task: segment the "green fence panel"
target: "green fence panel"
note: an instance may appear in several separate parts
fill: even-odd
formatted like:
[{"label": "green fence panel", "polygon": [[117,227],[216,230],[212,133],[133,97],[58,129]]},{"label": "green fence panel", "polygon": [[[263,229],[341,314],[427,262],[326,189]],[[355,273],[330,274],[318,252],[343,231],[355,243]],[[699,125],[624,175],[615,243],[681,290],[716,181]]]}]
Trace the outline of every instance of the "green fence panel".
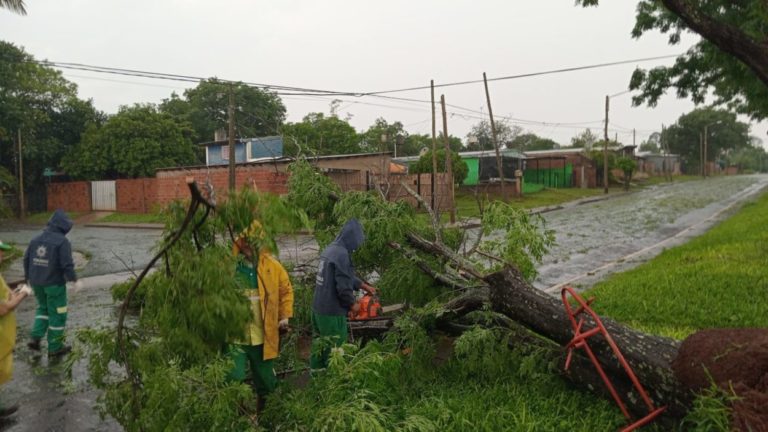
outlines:
[{"label": "green fence panel", "polygon": [[565,169],[561,168],[541,169],[535,169],[529,168],[525,170],[523,176],[525,183],[539,184],[551,188],[559,188],[572,187],[573,169],[572,164],[566,164]]},{"label": "green fence panel", "polygon": [[473,186],[478,185],[479,177],[479,158],[464,158],[463,161],[467,164],[468,168],[468,173],[462,185]]}]

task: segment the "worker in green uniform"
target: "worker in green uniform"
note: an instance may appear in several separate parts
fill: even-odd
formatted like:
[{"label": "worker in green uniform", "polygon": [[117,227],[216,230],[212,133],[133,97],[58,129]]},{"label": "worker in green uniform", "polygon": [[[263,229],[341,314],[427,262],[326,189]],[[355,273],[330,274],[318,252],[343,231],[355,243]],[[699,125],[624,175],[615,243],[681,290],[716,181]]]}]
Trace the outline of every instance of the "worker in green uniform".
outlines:
[{"label": "worker in green uniform", "polygon": [[244,338],[230,345],[228,354],[234,362],[234,368],[230,375],[232,379],[243,381],[246,377],[246,371],[249,366],[258,400],[259,411],[263,409],[266,398],[275,389],[277,382],[273,364],[279,353],[280,332],[289,329],[289,320],[293,315],[293,289],[287,272],[277,259],[271,254],[267,246],[262,244],[263,229],[259,221],[255,221],[236,238],[233,247],[233,253],[237,258],[237,277],[241,280],[245,295],[251,304],[252,318],[247,325]]},{"label": "worker in green uniform", "polygon": [[354,292],[361,289],[371,294],[376,294],[376,289],[358,278],[355,274],[350,254],[363,244],[365,238],[362,226],[357,219],[350,219],[342,228],[341,232],[332,243],[325,248],[321,255],[316,281],[312,309],[312,317],[313,338],[310,365],[313,372],[327,367],[331,346],[338,347],[347,341],[347,316],[349,312],[357,313],[359,308]]},{"label": "worker in green uniform", "polygon": [[75,292],[82,287],[76,276],[70,243],[66,236],[73,226],[73,221],[60,209],[54,212],[42,233],[32,239],[24,255],[24,273],[28,284],[32,287],[37,301],[37,308],[28,348],[38,351],[41,349],[41,340],[47,335],[49,357],[63,356],[71,351],[71,347],[64,344],[64,334],[67,317],[67,283],[73,283]]}]

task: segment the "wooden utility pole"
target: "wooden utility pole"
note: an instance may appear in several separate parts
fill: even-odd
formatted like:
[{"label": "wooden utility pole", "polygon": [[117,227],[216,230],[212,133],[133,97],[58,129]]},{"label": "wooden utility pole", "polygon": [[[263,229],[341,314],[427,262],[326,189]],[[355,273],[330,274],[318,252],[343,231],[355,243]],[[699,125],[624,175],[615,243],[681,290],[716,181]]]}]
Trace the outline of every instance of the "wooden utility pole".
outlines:
[{"label": "wooden utility pole", "polygon": [[17,143],[18,147],[18,164],[19,186],[19,208],[20,218],[24,219],[26,214],[25,207],[24,183],[23,174],[23,166],[22,143],[22,138],[21,131],[19,128],[18,133],[18,139]]},{"label": "wooden utility pole", "polygon": [[705,125],[704,131],[703,152],[703,174],[704,178],[706,178],[708,173],[707,166],[707,158],[708,136],[708,126],[710,125]]},{"label": "wooden utility pole", "polygon": [[607,194],[608,192],[608,161],[607,150],[609,137],[608,136],[609,107],[609,97],[610,96],[606,95],[605,100],[605,115],[604,138],[604,146],[603,175],[604,193]]},{"label": "wooden utility pole", "polygon": [[633,127],[633,147],[636,147],[636,131]]},{"label": "wooden utility pole", "polygon": [[447,118],[445,100],[444,95],[441,95],[442,116],[443,120],[443,127],[445,151],[445,157],[446,171],[450,188],[450,222],[453,224],[456,220],[456,210],[454,192],[454,183],[452,168],[452,161],[447,126]]},{"label": "wooden utility pole", "polygon": [[483,76],[486,95],[492,134],[492,138],[495,150],[497,163],[497,168],[500,179],[500,185],[502,198],[506,203],[507,197],[505,189],[505,184],[502,160],[497,139],[494,119],[486,76],[484,71]]},{"label": "wooden utility pole", "polygon": [[234,94],[232,84],[230,84],[229,89],[228,118],[228,133],[229,167],[229,189],[232,193],[236,187],[236,174],[235,169],[236,163],[235,159],[236,155],[235,148],[235,141],[234,137],[235,131],[235,124],[234,109],[235,105],[234,100]]},{"label": "wooden utility pole", "polygon": [[432,207],[439,220],[439,212],[438,203],[435,198],[436,192],[435,181],[436,183],[437,165],[437,158],[436,121],[435,105],[434,86],[434,80],[430,80],[431,95],[432,117],[432,164],[431,187],[432,196],[431,201]]},{"label": "wooden utility pole", "polygon": [[700,132],[700,173],[702,177],[705,177],[704,172],[704,137],[703,133]]}]

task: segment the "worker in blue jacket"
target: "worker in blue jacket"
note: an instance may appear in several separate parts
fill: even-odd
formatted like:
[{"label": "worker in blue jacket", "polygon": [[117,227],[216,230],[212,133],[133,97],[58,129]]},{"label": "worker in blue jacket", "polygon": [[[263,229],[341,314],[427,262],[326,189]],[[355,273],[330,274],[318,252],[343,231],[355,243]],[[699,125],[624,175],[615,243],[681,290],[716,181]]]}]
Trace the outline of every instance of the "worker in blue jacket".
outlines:
[{"label": "worker in blue jacket", "polygon": [[343,227],[340,233],[332,243],[325,248],[320,257],[320,262],[317,275],[312,308],[312,317],[313,339],[310,366],[313,371],[327,368],[331,345],[338,347],[347,341],[347,316],[350,311],[356,313],[360,305],[356,302],[355,291],[362,289],[374,295],[376,289],[364,282],[356,276],[350,255],[363,244],[365,238],[362,226],[358,220],[350,219]]},{"label": "worker in blue jacket", "polygon": [[70,242],[65,236],[72,229],[73,223],[63,210],[55,210],[42,233],[32,239],[24,255],[24,271],[27,282],[32,288],[37,301],[37,307],[30,340],[27,345],[30,349],[39,351],[42,338],[47,335],[49,357],[57,357],[71,352],[71,347],[64,344],[64,333],[67,317],[67,282],[75,283],[75,290],[79,290],[80,286],[75,272]]}]

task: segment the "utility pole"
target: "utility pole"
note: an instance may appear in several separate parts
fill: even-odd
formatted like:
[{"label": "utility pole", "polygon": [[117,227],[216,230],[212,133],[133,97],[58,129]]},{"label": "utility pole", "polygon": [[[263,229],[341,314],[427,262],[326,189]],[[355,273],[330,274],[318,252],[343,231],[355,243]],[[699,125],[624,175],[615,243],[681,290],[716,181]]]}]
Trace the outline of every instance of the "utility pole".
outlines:
[{"label": "utility pole", "polygon": [[497,168],[500,179],[500,185],[502,197],[505,203],[507,201],[507,197],[505,189],[505,184],[502,160],[497,139],[494,119],[486,76],[484,71],[483,75],[485,90],[489,112],[490,121],[492,134],[492,138],[495,150],[497,163]]},{"label": "utility pole", "polygon": [[432,207],[439,220],[439,211],[438,204],[435,197],[436,192],[435,185],[437,170],[437,159],[436,122],[435,104],[434,87],[434,80],[430,80],[431,96],[432,118],[432,164],[431,187],[431,194]]},{"label": "utility pole", "polygon": [[706,178],[707,176],[707,158],[708,136],[708,126],[710,125],[705,125],[704,130],[703,152],[703,177]]},{"label": "utility pole", "polygon": [[604,194],[608,194],[608,158],[607,153],[608,139],[609,141],[608,134],[609,110],[609,97],[610,96],[606,95],[605,100],[605,115],[604,138],[604,147],[603,174]]},{"label": "utility pole", "polygon": [[703,155],[704,149],[704,138],[703,133],[700,132],[700,173],[703,178],[704,176],[704,153]]},{"label": "utility pole", "polygon": [[450,220],[451,224],[454,224],[456,220],[456,209],[454,199],[454,183],[452,168],[452,161],[447,128],[447,118],[445,100],[444,95],[441,95],[442,114],[445,151],[445,157],[446,171],[450,184]]},{"label": "utility pole", "polygon": [[235,168],[236,164],[235,159],[236,158],[234,133],[235,130],[234,105],[235,107],[233,87],[231,83],[229,86],[228,121],[228,133],[229,167],[229,188],[230,192],[234,192],[236,187],[236,175]]},{"label": "utility pole", "polygon": [[19,185],[19,206],[20,218],[23,219],[25,218],[25,200],[24,191],[23,168],[22,141],[21,129],[18,129],[18,163]]},{"label": "utility pole", "polygon": [[633,127],[633,147],[636,147],[636,131]]}]

